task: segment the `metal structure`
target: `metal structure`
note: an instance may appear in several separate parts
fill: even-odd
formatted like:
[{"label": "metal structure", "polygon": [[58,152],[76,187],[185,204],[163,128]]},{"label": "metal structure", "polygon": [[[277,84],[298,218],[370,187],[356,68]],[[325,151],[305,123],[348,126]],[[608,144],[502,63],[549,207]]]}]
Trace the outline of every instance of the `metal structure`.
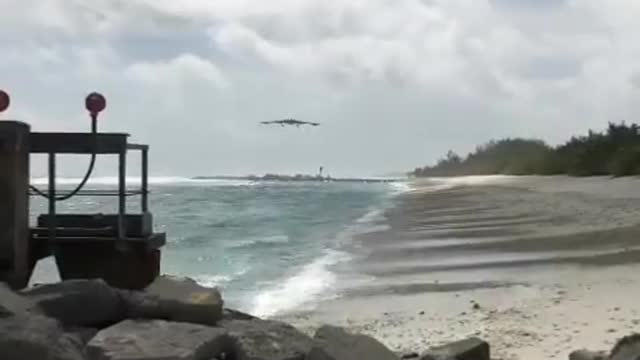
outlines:
[{"label": "metal structure", "polygon": [[[9,216],[4,220],[0,219],[0,280],[7,281],[14,289],[27,286],[34,267],[39,259],[54,255],[61,279],[92,278],[102,278],[113,286],[133,289],[145,287],[158,276],[160,268],[160,248],[165,244],[166,234],[153,232],[153,221],[148,202],[148,146],[128,142],[128,133],[98,133],[97,128],[98,114],[106,108],[106,101],[102,95],[93,92],[86,98],[85,105],[91,116],[91,133],[53,133],[31,132],[28,124],[14,121],[0,121],[0,168],[8,170],[0,172],[0,213]],[[56,162],[58,155],[85,154],[92,156],[86,175],[73,190],[59,190],[56,183]],[[107,197],[117,198],[117,212],[113,214],[58,214],[56,203],[70,199],[76,196]],[[118,155],[118,185],[116,190],[84,189],[93,169],[97,155]],[[44,191],[29,185],[29,154],[46,154],[48,158],[48,189]],[[128,189],[126,173],[127,156],[129,151],[139,151],[141,156],[141,186],[137,189]],[[28,195],[45,197],[48,203],[48,212],[38,216],[34,227],[29,228]],[[127,214],[127,199],[134,196],[140,196],[140,214]],[[0,112],[7,109],[9,102],[9,96],[0,90]],[[14,194],[5,204],[2,197]]]}]

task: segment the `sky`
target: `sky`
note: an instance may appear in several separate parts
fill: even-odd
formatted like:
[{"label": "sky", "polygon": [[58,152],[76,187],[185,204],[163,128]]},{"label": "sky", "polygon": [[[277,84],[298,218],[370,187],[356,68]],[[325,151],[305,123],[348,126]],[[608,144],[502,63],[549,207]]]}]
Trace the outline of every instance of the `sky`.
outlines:
[{"label": "sky", "polygon": [[[451,149],[463,154],[491,139],[509,136],[539,137],[554,145],[572,135],[606,127],[607,122],[636,121],[640,106],[640,21],[640,1],[632,0],[108,0],[0,0],[0,87],[12,95],[12,107],[0,117],[28,122],[35,131],[86,131],[90,124],[82,102],[87,93],[98,90],[107,97],[108,107],[100,118],[100,131],[130,132],[132,141],[151,144],[151,174],[160,175],[262,174],[266,172],[315,173],[320,165],[333,175],[379,175],[432,163]],[[258,122],[289,117],[323,123],[318,127],[285,128],[264,126]],[[66,159],[63,169],[74,176],[83,172],[86,159]],[[108,173],[106,162],[98,170]]]}]

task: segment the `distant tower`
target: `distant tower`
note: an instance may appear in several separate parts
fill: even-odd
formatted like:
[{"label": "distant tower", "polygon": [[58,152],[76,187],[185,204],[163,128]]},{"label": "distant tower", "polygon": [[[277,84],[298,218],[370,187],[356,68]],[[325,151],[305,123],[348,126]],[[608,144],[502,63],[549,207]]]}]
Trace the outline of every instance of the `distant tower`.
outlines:
[{"label": "distant tower", "polygon": [[321,177],[323,176],[323,172],[324,168],[321,166],[319,169],[319,176]]}]

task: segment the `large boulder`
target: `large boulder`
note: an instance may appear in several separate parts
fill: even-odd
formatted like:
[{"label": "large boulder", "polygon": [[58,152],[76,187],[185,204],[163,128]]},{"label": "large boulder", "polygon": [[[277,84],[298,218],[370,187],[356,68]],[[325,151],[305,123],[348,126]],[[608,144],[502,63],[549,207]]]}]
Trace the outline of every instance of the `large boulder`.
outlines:
[{"label": "large boulder", "polygon": [[222,318],[223,310],[223,301],[218,289],[200,286],[193,279],[168,276],[160,276],[144,290],[146,295],[139,295],[139,299],[145,299],[138,303],[137,312],[143,315],[151,315],[173,321],[193,323],[207,325],[214,325]]},{"label": "large boulder", "polygon": [[105,327],[125,319],[125,310],[124,305],[116,290],[110,287],[107,283],[100,279],[93,280],[69,280],[57,283],[42,285],[23,291],[24,296],[34,301],[47,316],[57,319],[65,326],[98,327]]},{"label": "large boulder", "polygon": [[311,348],[313,340],[292,326],[282,322],[265,320],[253,319],[255,320],[223,320],[218,325],[228,331],[233,341],[235,360],[304,360],[306,355]]},{"label": "large boulder", "polygon": [[611,351],[609,355],[609,360],[635,360],[640,358],[640,334],[631,334],[633,335],[626,336],[618,340],[616,344]]},{"label": "large boulder", "polygon": [[30,299],[20,295],[11,290],[8,285],[0,282],[0,318],[20,314],[24,315],[28,313],[37,312],[37,307],[34,302]]},{"label": "large boulder", "polygon": [[399,357],[375,339],[368,336],[357,334],[350,334],[342,328],[331,326],[324,326],[316,331],[314,338],[314,344],[308,354],[306,360],[349,360],[356,359],[379,360],[398,360]]},{"label": "large boulder", "polygon": [[169,322],[162,320],[126,320],[99,332],[87,345],[87,352],[89,360],[129,360],[133,359],[144,360],[210,360],[216,358],[224,358],[231,350],[231,341],[225,330],[201,325],[175,322]]},{"label": "large boulder", "polygon": [[569,356],[569,360],[603,360],[607,359],[608,355],[607,353],[603,351],[599,351],[597,352],[585,350],[581,350],[573,351]]},{"label": "large boulder", "polygon": [[469,338],[467,339],[458,341],[441,346],[429,349],[426,353],[421,356],[421,360],[490,360],[490,349],[488,343],[478,338]]},{"label": "large boulder", "polygon": [[0,318],[0,359],[5,360],[25,360],[29,359],[58,360],[86,360],[81,340],[69,334],[65,334],[57,321],[40,315],[17,315]]}]

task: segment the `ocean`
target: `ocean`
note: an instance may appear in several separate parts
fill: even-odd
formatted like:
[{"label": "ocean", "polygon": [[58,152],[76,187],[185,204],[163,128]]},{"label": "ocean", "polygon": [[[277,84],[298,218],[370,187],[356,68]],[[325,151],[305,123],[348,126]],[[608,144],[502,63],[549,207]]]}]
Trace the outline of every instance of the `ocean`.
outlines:
[{"label": "ocean", "polygon": [[[220,287],[227,306],[264,317],[278,315],[291,311],[312,309],[317,302],[339,296],[339,268],[345,269],[354,255],[351,238],[361,233],[372,231],[385,209],[393,205],[397,195],[409,189],[404,182],[385,183],[253,182],[241,180],[195,180],[184,178],[151,178],[150,210],[154,215],[155,230],[167,233],[168,239],[162,255],[162,273],[191,277],[203,285]],[[117,209],[115,199],[76,197],[58,204],[60,213],[114,213]],[[47,259],[41,262],[35,272],[33,282],[52,281],[53,260]],[[91,181],[87,188],[98,189],[115,186],[115,178],[98,178]],[[31,205],[32,218],[47,211],[44,199],[33,197]],[[129,198],[128,208],[133,212],[140,212],[138,198]],[[70,188],[78,179],[59,179],[57,183]],[[46,183],[43,179],[34,179],[33,183],[44,188]]]}]

